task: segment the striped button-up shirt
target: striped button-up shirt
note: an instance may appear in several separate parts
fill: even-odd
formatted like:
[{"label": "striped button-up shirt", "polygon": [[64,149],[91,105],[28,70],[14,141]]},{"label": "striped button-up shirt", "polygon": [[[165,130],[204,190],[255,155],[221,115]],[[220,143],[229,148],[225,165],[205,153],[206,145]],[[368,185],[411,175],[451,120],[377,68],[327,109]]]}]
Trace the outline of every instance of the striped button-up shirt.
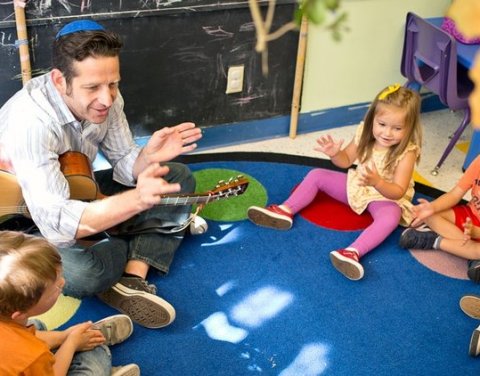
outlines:
[{"label": "striped button-up shirt", "polygon": [[87,121],[77,121],[52,83],[50,72],[31,80],[0,109],[0,146],[2,153],[10,159],[17,179],[22,191],[23,198],[34,221],[39,228],[43,236],[57,246],[64,247],[72,245],[75,241],[75,236],[83,211],[88,203],[70,199],[70,191],[68,183],[60,169],[59,155],[69,151],[80,151],[93,161],[100,150],[114,169],[114,180],[128,186],[134,186],[133,165],[141,149],[134,141],[123,110],[123,99],[119,93],[110,110],[107,120],[101,124],[94,124]]}]

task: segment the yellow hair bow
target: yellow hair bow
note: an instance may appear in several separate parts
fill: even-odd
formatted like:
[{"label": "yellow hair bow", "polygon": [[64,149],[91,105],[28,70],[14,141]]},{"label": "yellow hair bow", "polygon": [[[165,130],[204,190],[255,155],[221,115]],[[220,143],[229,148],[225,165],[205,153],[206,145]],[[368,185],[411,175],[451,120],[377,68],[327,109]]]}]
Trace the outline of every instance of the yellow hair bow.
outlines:
[{"label": "yellow hair bow", "polygon": [[378,97],[379,100],[384,100],[391,94],[397,91],[401,86],[401,85],[397,83],[389,86],[380,93]]}]

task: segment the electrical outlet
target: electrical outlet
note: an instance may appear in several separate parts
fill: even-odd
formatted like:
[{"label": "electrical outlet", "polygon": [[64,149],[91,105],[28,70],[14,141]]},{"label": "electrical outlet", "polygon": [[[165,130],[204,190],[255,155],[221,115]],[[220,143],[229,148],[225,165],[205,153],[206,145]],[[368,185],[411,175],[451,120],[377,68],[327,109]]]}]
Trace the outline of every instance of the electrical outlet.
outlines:
[{"label": "electrical outlet", "polygon": [[244,65],[239,65],[235,66],[230,66],[228,70],[226,94],[242,92],[243,88],[244,69]]}]

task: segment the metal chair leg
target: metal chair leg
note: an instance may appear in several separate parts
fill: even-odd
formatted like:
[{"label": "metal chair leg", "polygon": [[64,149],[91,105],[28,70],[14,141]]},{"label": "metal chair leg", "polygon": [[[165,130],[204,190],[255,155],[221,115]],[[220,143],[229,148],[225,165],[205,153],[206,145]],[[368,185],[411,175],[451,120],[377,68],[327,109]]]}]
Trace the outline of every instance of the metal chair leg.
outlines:
[{"label": "metal chair leg", "polygon": [[432,176],[437,176],[440,168],[443,163],[448,156],[467,126],[470,122],[471,117],[470,108],[466,107],[463,119],[460,125],[455,132],[437,164],[431,172]]}]

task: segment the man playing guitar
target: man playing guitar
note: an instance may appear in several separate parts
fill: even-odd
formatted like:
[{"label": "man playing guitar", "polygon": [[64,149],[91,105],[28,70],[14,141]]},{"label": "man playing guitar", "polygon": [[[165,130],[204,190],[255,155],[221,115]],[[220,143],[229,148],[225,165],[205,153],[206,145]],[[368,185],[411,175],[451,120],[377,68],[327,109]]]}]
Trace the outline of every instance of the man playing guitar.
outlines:
[{"label": "man playing guitar", "polygon": [[[30,215],[43,236],[56,246],[61,254],[66,282],[64,293],[78,298],[95,295],[108,304],[128,315],[139,324],[149,328],[159,328],[170,324],[175,319],[175,310],[168,302],[156,295],[156,287],[145,280],[150,267],[167,274],[176,250],[182,241],[184,230],[173,234],[147,233],[120,237],[110,236],[91,245],[81,245],[77,240],[101,233],[128,220],[139,223],[151,218],[179,225],[186,221],[192,211],[189,205],[161,206],[162,195],[173,193],[185,194],[195,191],[195,181],[188,167],[182,164],[169,162],[180,154],[192,151],[201,137],[201,130],[190,122],[163,128],[153,133],[147,144],[142,148],[135,143],[123,110],[124,102],[119,90],[120,75],[119,52],[123,44],[117,35],[92,20],[78,20],[65,25],[58,33],[53,43],[53,68],[50,72],[32,79],[0,109],[0,137],[15,174]],[[91,162],[100,150],[113,168],[97,172],[95,177],[101,192],[108,196],[88,202],[72,198],[69,185],[61,169],[60,156],[73,151],[86,155]]]}]

